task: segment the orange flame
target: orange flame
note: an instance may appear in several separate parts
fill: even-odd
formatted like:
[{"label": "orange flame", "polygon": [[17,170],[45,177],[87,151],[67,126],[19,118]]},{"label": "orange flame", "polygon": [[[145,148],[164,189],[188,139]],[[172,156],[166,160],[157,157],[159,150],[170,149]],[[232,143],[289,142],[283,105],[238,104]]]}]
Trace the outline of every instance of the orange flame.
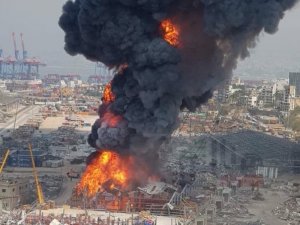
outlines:
[{"label": "orange flame", "polygon": [[109,82],[105,87],[103,92],[102,101],[105,103],[110,103],[114,101],[115,100],[115,96],[113,92],[112,93],[112,89],[111,82]]},{"label": "orange flame", "polygon": [[[110,150],[105,150],[98,153],[92,161],[87,167],[81,178],[80,182],[77,184],[76,189],[78,194],[86,192],[87,196],[90,197],[94,196],[100,191],[104,191],[107,187],[111,190],[116,189],[114,188],[125,189],[128,185],[128,183],[130,174],[129,169],[130,171],[130,165],[132,164],[131,159],[121,158],[121,156],[114,152],[108,151]],[[105,187],[105,184],[107,185],[109,186]]]},{"label": "orange flame", "polygon": [[118,124],[123,120],[122,116],[118,115],[116,115],[113,113],[109,111],[107,111],[102,118],[102,121],[106,123],[108,127],[112,128],[117,127]]},{"label": "orange flame", "polygon": [[164,41],[165,39],[170,45],[174,46],[178,46],[179,44],[179,28],[174,25],[170,19],[165,19],[167,20],[162,21],[161,25],[161,29],[163,34]]}]

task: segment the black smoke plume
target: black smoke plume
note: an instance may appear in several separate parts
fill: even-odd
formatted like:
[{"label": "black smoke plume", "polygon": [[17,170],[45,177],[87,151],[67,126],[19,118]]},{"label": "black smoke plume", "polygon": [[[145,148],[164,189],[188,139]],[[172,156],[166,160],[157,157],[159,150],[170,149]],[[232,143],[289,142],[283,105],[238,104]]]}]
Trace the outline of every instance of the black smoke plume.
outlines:
[{"label": "black smoke plume", "polygon": [[[186,108],[192,111],[210,98],[216,86],[230,77],[237,64],[237,60],[249,56],[249,49],[255,46],[256,39],[261,32],[275,33],[285,12],[296,4],[298,0],[77,0],[69,1],[64,5],[59,24],[65,32],[65,49],[70,55],[83,54],[88,60],[99,61],[110,67],[118,68],[126,63],[127,67],[115,75],[112,81],[112,90],[116,97],[115,101],[100,106],[99,111],[100,119],[95,122],[89,137],[89,144],[98,149],[112,149],[119,152],[128,152],[148,157],[155,155],[155,151],[164,140],[170,136],[179,123],[177,119],[180,109]],[[178,28],[180,33],[178,46],[173,46],[163,39],[160,24],[164,19],[170,19]],[[116,126],[109,126],[102,118],[108,111],[123,118]]]}]

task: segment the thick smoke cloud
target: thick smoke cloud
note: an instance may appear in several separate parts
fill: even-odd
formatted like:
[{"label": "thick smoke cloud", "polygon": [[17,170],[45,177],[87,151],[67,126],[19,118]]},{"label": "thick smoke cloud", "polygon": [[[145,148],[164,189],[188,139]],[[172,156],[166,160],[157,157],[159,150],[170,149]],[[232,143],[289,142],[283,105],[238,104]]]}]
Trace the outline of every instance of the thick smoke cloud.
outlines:
[{"label": "thick smoke cloud", "polygon": [[[167,138],[178,125],[177,117],[181,109],[186,108],[192,111],[210,98],[215,87],[230,77],[237,64],[237,60],[245,58],[249,55],[248,49],[255,46],[255,41],[260,32],[275,33],[285,12],[296,4],[297,0],[164,0],[76,0],[67,2],[63,8],[63,14],[60,19],[59,24],[65,32],[65,50],[72,55],[81,54],[93,61],[100,61],[108,66],[117,68],[125,64],[127,68],[116,74],[112,82],[112,90],[116,97],[114,102],[100,106],[99,111],[100,119],[95,122],[88,142],[94,147],[100,149],[107,148],[122,152],[133,152],[138,155],[156,156],[153,151]],[[180,45],[176,47],[172,46],[162,38],[160,23],[168,17],[180,30]],[[121,117],[123,121],[114,126],[109,126],[103,119],[108,111]]]}]

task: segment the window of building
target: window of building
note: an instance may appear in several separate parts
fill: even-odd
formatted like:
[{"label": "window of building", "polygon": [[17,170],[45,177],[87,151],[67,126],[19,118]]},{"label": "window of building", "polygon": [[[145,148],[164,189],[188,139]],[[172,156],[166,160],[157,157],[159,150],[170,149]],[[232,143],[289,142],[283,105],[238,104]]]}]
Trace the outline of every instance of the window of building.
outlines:
[{"label": "window of building", "polygon": [[15,188],[13,188],[12,190],[14,193],[15,189]]},{"label": "window of building", "polygon": [[2,193],[5,193],[6,191],[6,189],[2,189]]}]

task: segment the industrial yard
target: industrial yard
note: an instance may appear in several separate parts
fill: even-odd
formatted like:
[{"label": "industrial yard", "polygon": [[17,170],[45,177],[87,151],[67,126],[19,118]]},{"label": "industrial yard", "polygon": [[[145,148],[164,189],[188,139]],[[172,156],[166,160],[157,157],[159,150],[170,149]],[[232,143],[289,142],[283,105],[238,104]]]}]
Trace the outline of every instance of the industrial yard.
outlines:
[{"label": "industrial yard", "polygon": [[[209,0],[144,0],[140,1],[126,0],[109,1],[99,0],[25,0],[0,0],[1,31],[0,36],[0,225],[300,225],[300,119],[299,24],[299,0],[238,1],[232,0],[215,1]],[[278,30],[280,42],[271,38]]]},{"label": "industrial yard", "polygon": [[[297,175],[293,175],[293,169],[286,166],[291,161],[287,157],[300,147],[297,143],[286,141],[255,131],[233,131],[232,136],[218,132],[207,134],[190,130],[195,128],[183,128],[190,119],[201,126],[202,117],[197,114],[182,115],[182,124],[169,141],[160,148],[160,160],[162,164],[162,178],[154,180],[144,187],[140,187],[127,193],[115,192],[104,192],[91,198],[82,194],[77,194],[75,188],[86,166],[86,158],[94,151],[86,141],[92,124],[97,118],[94,112],[86,113],[76,112],[63,105],[59,107],[32,104],[20,107],[13,117],[1,124],[2,162],[9,148],[9,154],[3,168],[0,189],[6,189],[5,193],[0,193],[2,210],[1,223],[23,221],[24,224],[36,224],[42,221],[46,224],[59,224],[63,221],[68,224],[138,224],[145,219],[158,224],[192,224],[192,220],[202,224],[258,224],[285,224],[283,220],[296,225],[299,218],[298,206],[299,182]],[[29,144],[32,150],[35,165],[33,169],[30,155]],[[263,159],[265,167],[257,167],[255,162]],[[259,141],[256,148],[252,148],[254,140]],[[243,146],[237,147],[237,143],[243,139]],[[271,147],[272,155],[268,155],[267,147]],[[252,150],[265,149],[258,154]],[[40,205],[39,201],[41,196],[44,203]],[[41,194],[37,191],[40,184]],[[248,157],[248,161],[244,162],[244,157]]]},{"label": "industrial yard", "polygon": [[128,190],[114,189],[104,189],[94,194],[88,193],[88,189],[78,191],[86,174],[86,169],[95,151],[88,141],[94,122],[98,119],[97,106],[107,100],[107,85],[94,84],[94,78],[87,82],[80,81],[78,76],[65,76],[45,77],[46,86],[33,92],[21,92],[17,89],[13,92],[2,91],[2,99],[7,99],[0,109],[2,120],[0,124],[2,163],[0,189],[1,224],[102,224],[109,225],[116,224],[123,225],[144,224],[147,220],[149,224],[176,225],[200,224],[207,225],[287,225],[298,225],[300,217],[299,210],[300,183],[298,175],[299,151],[300,146],[294,133],[289,132],[271,131],[268,126],[278,122],[262,121],[260,116],[251,113],[252,108],[235,107],[224,116],[220,109],[230,103],[220,102],[218,93],[206,104],[193,113],[184,111],[179,114],[180,124],[168,140],[159,147],[159,176],[155,175],[145,183],[133,187]]}]

